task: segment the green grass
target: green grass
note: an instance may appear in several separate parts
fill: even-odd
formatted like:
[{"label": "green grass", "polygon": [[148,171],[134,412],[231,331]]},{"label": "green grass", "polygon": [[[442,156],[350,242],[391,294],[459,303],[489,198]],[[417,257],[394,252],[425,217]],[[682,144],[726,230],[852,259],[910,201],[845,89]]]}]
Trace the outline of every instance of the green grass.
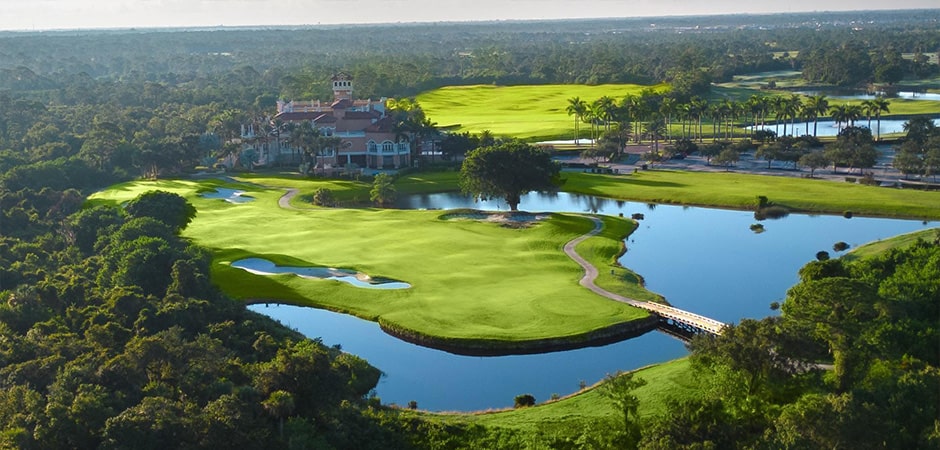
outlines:
[{"label": "green grass", "polygon": [[892,249],[897,248],[905,248],[920,240],[932,241],[940,236],[940,228],[934,228],[903,234],[890,238],[869,243],[851,250],[841,258],[850,261],[876,256]]},{"label": "green grass", "polygon": [[[199,214],[183,234],[214,253],[213,279],[227,294],[243,300],[275,300],[339,311],[420,333],[452,340],[495,340],[517,342],[558,337],[572,337],[647,316],[645,311],[599,297],[576,284],[584,271],[561,251],[564,243],[592,229],[592,222],[583,216],[558,214],[527,229],[513,229],[486,222],[440,219],[444,212],[365,209],[313,208],[299,211],[279,209],[277,202],[283,189],[265,189],[260,186],[280,184],[284,179],[252,177],[253,184],[232,185],[250,190],[256,201],[240,205],[198,197],[197,192],[221,184],[217,181],[143,181],[123,184],[94,195],[93,201],[123,202],[147,190],[162,189],[180,193],[196,206]],[[305,279],[291,275],[260,276],[227,265],[247,256],[260,256],[281,264],[346,268],[410,283],[414,287],[404,290],[372,290],[353,287],[337,281]],[[598,255],[619,252],[622,236],[608,236],[591,243]],[[303,189],[314,189],[319,181],[307,181]],[[422,186],[435,178],[429,177],[411,183]],[[618,225],[619,230],[629,230],[629,225]]]},{"label": "green grass", "polygon": [[[624,84],[591,86],[579,85],[543,85],[501,86],[483,85],[446,87],[418,94],[417,99],[428,116],[440,126],[478,134],[486,129],[497,135],[532,141],[559,139],[573,139],[574,133],[573,117],[567,114],[568,99],[577,96],[588,102],[606,95],[620,101],[627,93],[636,95],[646,88],[664,90],[669,88],[664,84],[652,86]],[[742,101],[757,93],[770,96],[790,96],[789,91],[769,91],[756,89],[758,84],[774,79],[782,87],[802,86],[806,84],[795,71],[779,71],[737,76],[735,81],[714,86],[708,98],[711,102],[726,99]],[[940,114],[940,101],[931,101],[904,99],[890,99],[890,112],[882,118]],[[861,104],[861,100],[845,100],[831,99],[830,104]],[[581,138],[589,137],[589,124],[581,124]],[[711,129],[711,122],[707,120],[702,123],[706,129]]]},{"label": "green grass", "polygon": [[566,191],[610,198],[648,202],[724,207],[740,209],[753,209],[758,195],[765,195],[773,202],[796,211],[840,214],[847,210],[862,215],[932,219],[940,219],[940,192],[891,189],[830,181],[733,173],[717,173],[650,170],[628,175],[603,175],[572,172],[564,174],[567,179],[563,187]]},{"label": "green grass", "polygon": [[[652,88],[658,90],[668,89],[665,84],[650,86],[629,84],[588,86],[584,85],[546,85],[500,86],[483,85],[446,87],[418,94],[417,98],[428,117],[442,126],[454,126],[457,130],[478,133],[487,130],[498,136],[506,136],[529,140],[573,139],[573,117],[568,115],[565,110],[568,105],[568,99],[574,97],[590,102],[604,96],[612,97],[618,101],[628,94],[638,95],[643,89]],[[589,134],[589,125],[583,125],[581,133],[583,138]]]},{"label": "green grass", "polygon": [[[545,402],[534,407],[464,414],[448,413],[443,414],[417,413],[428,419],[462,423],[474,423],[490,427],[510,428],[522,430],[549,429],[556,425],[581,423],[585,421],[618,417],[618,413],[607,398],[603,397],[596,389],[597,385],[556,401]],[[639,414],[643,417],[650,417],[660,415],[665,412],[665,400],[669,398],[686,398],[697,395],[698,387],[687,357],[634,371],[636,377],[646,380],[648,384],[634,391],[640,401]]]}]

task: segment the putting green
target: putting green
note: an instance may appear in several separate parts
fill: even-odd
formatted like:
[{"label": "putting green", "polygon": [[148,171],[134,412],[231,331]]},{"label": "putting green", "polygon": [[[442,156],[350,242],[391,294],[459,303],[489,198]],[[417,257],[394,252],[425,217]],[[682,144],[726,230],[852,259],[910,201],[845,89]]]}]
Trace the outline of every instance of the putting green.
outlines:
[{"label": "putting green", "polygon": [[[248,184],[226,184],[217,180],[197,181],[139,181],[118,185],[93,195],[91,201],[121,203],[149,190],[168,190],[184,196],[199,210],[196,218],[183,234],[214,253],[212,280],[231,296],[248,301],[277,301],[314,306],[352,314],[390,326],[446,340],[473,340],[522,342],[553,338],[577,338],[587,333],[647,317],[647,312],[596,296],[578,285],[583,270],[561,251],[566,242],[593,229],[590,219],[574,215],[555,214],[527,228],[508,228],[495,223],[467,220],[444,220],[442,211],[318,208],[290,211],[277,206],[284,189]],[[360,289],[338,281],[307,279],[288,274],[271,276],[257,275],[229,266],[231,262],[250,256],[265,258],[281,265],[320,266],[350,269],[410,283],[412,288],[392,291]],[[239,204],[200,197],[198,193],[221,186],[245,190],[255,201]],[[604,235],[590,239],[591,254],[616,255],[623,237]],[[631,222],[607,217],[606,222],[621,221],[626,224],[618,227],[625,235],[634,228]],[[656,295],[630,286],[630,295],[654,299]],[[612,261],[599,261],[599,255],[592,260],[603,272]]]}]

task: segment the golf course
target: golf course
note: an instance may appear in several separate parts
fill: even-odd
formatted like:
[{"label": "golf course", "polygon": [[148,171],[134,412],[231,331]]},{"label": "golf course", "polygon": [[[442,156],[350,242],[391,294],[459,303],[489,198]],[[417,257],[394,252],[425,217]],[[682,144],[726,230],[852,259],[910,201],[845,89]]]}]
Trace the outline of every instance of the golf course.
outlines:
[{"label": "golf course", "polygon": [[[497,223],[463,218],[454,212],[337,208],[282,209],[277,203],[284,189],[263,187],[268,180],[255,178],[252,184],[215,181],[138,181],[116,186],[92,196],[92,201],[124,202],[148,190],[165,190],[183,195],[198,208],[197,217],[184,234],[213,253],[213,279],[228,295],[250,302],[281,302],[318,307],[346,313],[377,322],[391,332],[417,338],[430,337],[440,346],[519,351],[530,346],[543,347],[548,339],[584,342],[615,327],[639,320],[648,329],[647,312],[597,296],[576,284],[583,270],[560,250],[565,243],[593,229],[590,219],[574,215],[548,214],[524,225],[508,227]],[[581,244],[579,251],[605,274],[598,283],[622,295],[655,301],[658,297],[639,286],[615,280],[637,280],[633,273],[612,265],[624,239],[636,226],[631,220],[605,217],[605,231]],[[406,282],[413,287],[399,290],[363,289],[333,280],[312,280],[288,274],[267,276],[232,267],[232,263],[247,258],[265,258],[279,265],[351,269],[376,277]],[[237,188],[256,200],[237,204],[199,196],[218,187]],[[315,181],[307,181],[307,190],[319,184]]]}]

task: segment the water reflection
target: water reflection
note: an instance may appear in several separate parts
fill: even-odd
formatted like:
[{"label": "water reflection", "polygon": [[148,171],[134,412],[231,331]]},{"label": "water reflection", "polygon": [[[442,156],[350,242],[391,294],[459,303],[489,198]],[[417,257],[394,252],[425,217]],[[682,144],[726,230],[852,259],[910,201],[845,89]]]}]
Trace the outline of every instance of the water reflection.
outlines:
[{"label": "water reflection", "polygon": [[[825,120],[817,122],[817,136],[837,136],[840,129],[837,125],[846,126],[845,122],[838,124],[831,120]],[[904,131],[903,126],[908,120],[881,119],[880,124],[880,134],[900,133]],[[788,135],[812,135],[814,126],[813,122],[795,122],[792,127],[788,121],[786,128]],[[762,127],[758,126],[757,129],[762,129],[775,131],[779,134],[783,133],[784,124],[782,123],[766,125]],[[872,120],[871,125],[872,134],[879,134],[879,126],[876,120]],[[855,123],[855,126],[868,127],[868,120],[862,120]],[[933,119],[934,125],[940,125],[940,119]]]},{"label": "water reflection", "polygon": [[384,333],[376,323],[345,315],[322,310],[282,305],[252,305],[249,309],[269,316],[311,338],[321,337],[325,345],[340,345],[344,351],[361,356],[385,373],[377,388],[377,393],[384,403],[403,405],[414,399],[420,408],[432,410],[477,410],[512,406],[514,396],[525,393],[533,394],[538,402],[548,400],[552,394],[565,395],[578,391],[581,381],[591,386],[608,374],[677,358],[685,354],[684,345],[678,340],[661,333],[649,333],[633,339],[605,346],[542,354],[489,357],[462,356],[422,347],[399,340]]}]

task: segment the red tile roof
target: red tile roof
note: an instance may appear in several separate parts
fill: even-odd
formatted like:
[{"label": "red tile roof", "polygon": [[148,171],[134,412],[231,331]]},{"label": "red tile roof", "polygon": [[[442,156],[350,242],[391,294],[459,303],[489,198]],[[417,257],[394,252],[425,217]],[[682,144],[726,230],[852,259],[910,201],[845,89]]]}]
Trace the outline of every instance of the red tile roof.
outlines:
[{"label": "red tile roof", "polygon": [[382,132],[387,133],[392,132],[395,122],[390,117],[386,117],[379,120],[371,125],[364,130],[367,132]]}]

